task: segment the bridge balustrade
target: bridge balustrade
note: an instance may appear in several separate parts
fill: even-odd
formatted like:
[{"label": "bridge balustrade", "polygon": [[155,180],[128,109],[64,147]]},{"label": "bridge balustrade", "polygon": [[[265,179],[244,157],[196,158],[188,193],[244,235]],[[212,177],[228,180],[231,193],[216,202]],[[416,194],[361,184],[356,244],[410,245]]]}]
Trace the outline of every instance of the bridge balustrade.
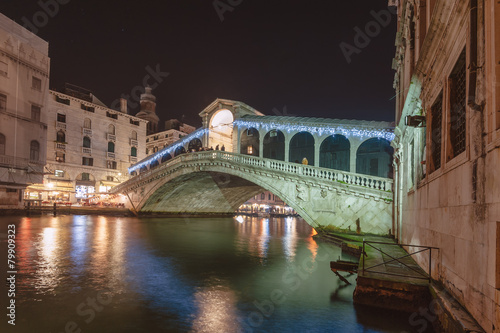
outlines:
[{"label": "bridge balustrade", "polygon": [[[147,179],[160,170],[182,163],[193,161],[210,160],[223,160],[231,162],[233,164],[245,165],[269,170],[298,175],[330,181],[334,181],[349,185],[354,185],[382,191],[392,191],[392,179],[378,177],[325,168],[306,165],[270,159],[256,157],[234,153],[221,151],[207,151],[205,152],[200,152],[184,154],[163,163],[153,170],[149,170],[129,180],[126,183]],[[118,192],[122,186],[120,185],[115,188],[113,192]]]}]

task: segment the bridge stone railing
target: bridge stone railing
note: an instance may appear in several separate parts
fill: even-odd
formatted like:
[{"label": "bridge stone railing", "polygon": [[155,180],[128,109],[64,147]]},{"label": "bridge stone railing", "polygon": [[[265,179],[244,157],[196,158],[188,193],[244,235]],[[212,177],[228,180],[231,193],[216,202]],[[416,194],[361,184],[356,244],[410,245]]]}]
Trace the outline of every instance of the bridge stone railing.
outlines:
[{"label": "bridge stone railing", "polygon": [[184,154],[161,164],[152,169],[142,173],[119,185],[112,189],[112,192],[117,193],[137,182],[147,179],[160,170],[182,163],[192,162],[204,160],[225,161],[229,162],[233,165],[248,166],[259,168],[270,171],[274,171],[313,178],[320,180],[335,181],[349,185],[355,185],[376,190],[387,192],[391,192],[392,188],[393,180],[391,179],[361,174],[353,173],[337,170],[288,162],[221,151],[208,151],[202,152]]}]

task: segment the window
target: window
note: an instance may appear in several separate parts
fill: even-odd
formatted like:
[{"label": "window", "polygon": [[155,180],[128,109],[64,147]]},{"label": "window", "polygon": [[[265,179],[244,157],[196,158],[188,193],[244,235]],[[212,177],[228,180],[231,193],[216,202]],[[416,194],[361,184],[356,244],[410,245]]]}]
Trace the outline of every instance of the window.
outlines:
[{"label": "window", "polygon": [[41,79],[38,78],[33,76],[32,79],[32,88],[36,90],[41,91],[42,85]]},{"label": "window", "polygon": [[137,140],[137,132],[136,131],[132,131],[132,135],[131,136],[133,140]]},{"label": "window", "polygon": [[61,130],[59,130],[56,134],[56,141],[60,143],[65,143],[65,132]]},{"label": "window", "polygon": [[65,153],[61,152],[56,152],[55,160],[58,162],[65,162]]},{"label": "window", "polygon": [[0,133],[0,155],[5,155],[6,139],[4,135]]},{"label": "window", "polygon": [[107,168],[110,169],[117,169],[117,162],[115,161],[108,160],[107,163]]},{"label": "window", "polygon": [[91,148],[91,139],[87,136],[86,135],[83,139],[83,147],[87,148]]},{"label": "window", "polygon": [[106,116],[113,119],[117,119],[118,117],[119,116],[115,113],[111,113],[107,111],[106,114]]},{"label": "window", "polygon": [[30,144],[30,160],[33,161],[37,161],[39,160],[40,150],[40,145],[37,141],[33,140]]},{"label": "window", "polygon": [[68,105],[70,105],[70,101],[69,99],[65,99],[58,96],[56,96],[56,102]]},{"label": "window", "polygon": [[106,180],[109,181],[114,181],[114,180],[113,176],[106,176]]},{"label": "window", "polygon": [[247,146],[247,154],[251,155],[252,153],[253,155],[253,147],[254,146],[251,145]]},{"label": "window", "polygon": [[268,200],[271,200],[271,194],[268,194]]},{"label": "window", "polygon": [[106,151],[113,153],[114,153],[115,149],[115,144],[112,142],[108,142],[108,150]]},{"label": "window", "polygon": [[40,121],[41,108],[40,107],[35,105],[31,105],[31,119],[38,122]]},{"label": "window", "polygon": [[108,134],[116,135],[115,134],[115,126],[111,124],[108,126]]},{"label": "window", "polygon": [[82,173],[81,176],[82,179],[81,180],[85,181],[89,181],[90,179],[90,174],[88,173]]},{"label": "window", "polygon": [[91,129],[91,120],[92,119],[86,118],[85,117],[83,127],[87,129]]},{"label": "window", "polygon": [[139,121],[135,121],[131,119],[130,120],[130,124],[132,124],[138,126],[139,126]]},{"label": "window", "polygon": [[55,170],[54,176],[57,177],[64,177],[65,173],[63,170]]},{"label": "window", "polygon": [[2,61],[0,61],[0,75],[1,75],[6,77],[8,74],[8,64]]},{"label": "window", "polygon": [[137,157],[137,148],[135,147],[131,147],[131,156],[136,157]]},{"label": "window", "polygon": [[448,155],[450,159],[457,156],[461,153],[465,151],[466,145],[466,61],[465,50],[463,50],[450,76],[450,110],[449,137],[451,148],[450,154]]},{"label": "window", "polygon": [[6,111],[7,101],[7,96],[3,94],[0,94],[0,111],[6,112],[4,111]]},{"label": "window", "polygon": [[57,121],[60,122],[65,123],[66,121],[66,116],[65,114],[57,113]]},{"label": "window", "polygon": [[261,200],[265,200],[265,195],[263,192],[261,195]]},{"label": "window", "polygon": [[431,148],[430,156],[432,161],[431,163],[429,173],[439,169],[441,166],[441,159],[442,137],[442,115],[443,97],[441,92],[434,103],[431,108],[431,130],[430,134],[431,136],[431,140],[430,144]]},{"label": "window", "polygon": [[86,157],[82,157],[82,165],[89,166],[93,166],[93,158]]},{"label": "window", "polygon": [[95,112],[95,108],[90,106],[84,105],[86,104],[81,104],[81,109],[87,111],[91,112]]}]

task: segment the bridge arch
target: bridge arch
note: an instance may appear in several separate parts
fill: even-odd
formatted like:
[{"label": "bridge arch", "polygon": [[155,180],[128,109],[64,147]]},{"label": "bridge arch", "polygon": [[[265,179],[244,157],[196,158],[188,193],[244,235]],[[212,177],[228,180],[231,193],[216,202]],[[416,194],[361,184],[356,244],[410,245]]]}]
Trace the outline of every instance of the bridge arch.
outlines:
[{"label": "bridge arch", "polygon": [[285,161],[285,136],[283,132],[279,130],[271,130],[265,134],[263,142],[263,157],[278,160]]},{"label": "bridge arch", "polygon": [[303,131],[296,134],[291,138],[289,146],[289,162],[294,162],[301,163],[304,157],[308,160],[308,165],[315,165],[315,140],[312,134],[308,132]]},{"label": "bridge arch", "polygon": [[357,150],[356,157],[356,173],[380,177],[392,178],[392,162],[394,149],[388,140],[381,138],[371,138],[361,143]]},{"label": "bridge arch", "polygon": [[313,227],[331,225],[341,229],[355,230],[358,223],[364,233],[388,234],[392,224],[392,212],[391,197],[392,180],[388,179],[354,174],[348,172],[262,158],[220,151],[209,151],[182,155],[125,182],[112,189],[112,193],[126,193],[131,203],[131,208],[142,213],[175,214],[232,214],[240,205],[251,197],[266,190],[280,197]]},{"label": "bridge arch", "polygon": [[259,156],[260,152],[260,135],[259,131],[255,128],[250,127],[246,129],[241,132],[240,143],[240,150],[242,154],[255,156]]},{"label": "bridge arch", "polygon": [[208,124],[210,131],[208,139],[208,146],[212,146],[214,149],[217,145],[220,147],[225,146],[225,149],[232,150],[232,135],[234,116],[232,112],[228,109],[220,109],[211,116]]},{"label": "bridge arch", "polygon": [[202,146],[202,142],[200,139],[196,138],[195,138],[188,143],[188,147],[187,151],[191,152],[194,151],[199,151]]},{"label": "bridge arch", "polygon": [[324,139],[320,147],[319,151],[320,157],[319,166],[322,167],[339,170],[348,171],[350,170],[350,142],[345,136],[336,134],[335,135],[331,135]]}]

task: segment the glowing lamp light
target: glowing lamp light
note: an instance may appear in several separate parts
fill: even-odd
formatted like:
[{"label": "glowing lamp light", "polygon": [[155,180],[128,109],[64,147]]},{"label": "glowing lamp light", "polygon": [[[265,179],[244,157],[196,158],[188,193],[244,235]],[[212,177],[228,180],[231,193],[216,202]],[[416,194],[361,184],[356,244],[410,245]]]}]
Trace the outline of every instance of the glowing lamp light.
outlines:
[{"label": "glowing lamp light", "polygon": [[48,182],[47,187],[50,189],[54,188],[54,184],[53,183],[49,183]]}]

